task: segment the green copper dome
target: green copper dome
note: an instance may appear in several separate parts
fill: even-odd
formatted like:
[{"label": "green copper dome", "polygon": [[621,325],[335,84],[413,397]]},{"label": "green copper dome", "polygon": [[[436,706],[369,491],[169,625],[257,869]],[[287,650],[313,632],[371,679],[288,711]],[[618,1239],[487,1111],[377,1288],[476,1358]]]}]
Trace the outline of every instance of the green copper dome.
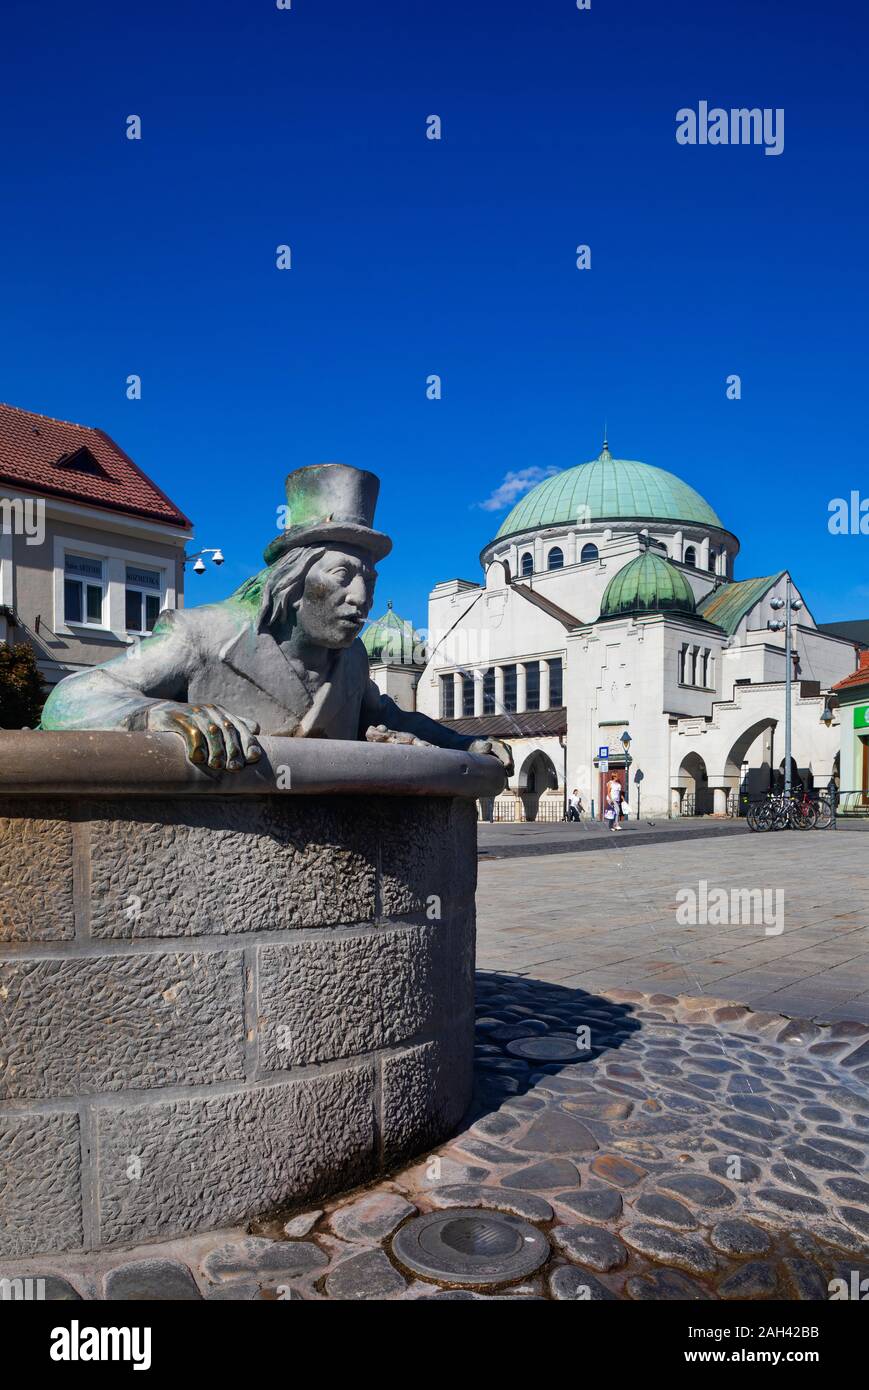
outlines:
[{"label": "green copper dome", "polygon": [[410,622],[399,617],[393,610],[391,601],[388,601],[386,614],[370,623],[361,635],[361,639],[368,653],[370,662],[383,662],[391,664],[413,664],[415,647],[413,626]]},{"label": "green copper dome", "polygon": [[544,526],[589,521],[635,519],[680,522],[723,529],[719,517],[697,491],[671,473],[644,463],[613,458],[606,443],[598,459],[562,471],[538,484],[515,505],[497,532],[498,538]]},{"label": "green copper dome", "polygon": [[695,614],[696,606],[693,591],[683,573],[666,559],[650,551],[646,551],[621,569],[607,585],[602,600],[600,618],[661,612],[674,612],[684,614]]}]

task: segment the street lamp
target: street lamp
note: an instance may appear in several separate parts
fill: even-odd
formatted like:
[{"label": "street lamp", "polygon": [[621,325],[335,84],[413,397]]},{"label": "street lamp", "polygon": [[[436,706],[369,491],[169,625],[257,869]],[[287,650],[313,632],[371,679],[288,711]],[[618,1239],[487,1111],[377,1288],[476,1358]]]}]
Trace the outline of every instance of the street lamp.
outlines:
[{"label": "street lamp", "polygon": [[629,732],[626,729],[621,736],[620,740],[624,749],[625,763],[625,782],[624,793],[630,803],[630,768],[632,761],[629,750],[632,742]]},{"label": "street lamp", "polygon": [[213,563],[218,567],[223,564],[225,558],[220,548],[205,548],[194,554],[184,556],[183,563],[186,566],[190,561],[194,561],[192,566],[193,572],[199,575],[205,572],[206,566],[203,556],[207,555],[211,555]]},{"label": "street lamp", "polygon": [[792,786],[792,684],[793,672],[792,649],[792,615],[803,607],[802,600],[792,597],[792,586],[789,574],[786,581],[786,598],[774,597],[769,606],[776,611],[786,610],[784,620],[769,620],[768,629],[775,631],[785,631],[785,658],[786,662],[785,681],[785,760],[784,793],[786,799],[790,797]]}]

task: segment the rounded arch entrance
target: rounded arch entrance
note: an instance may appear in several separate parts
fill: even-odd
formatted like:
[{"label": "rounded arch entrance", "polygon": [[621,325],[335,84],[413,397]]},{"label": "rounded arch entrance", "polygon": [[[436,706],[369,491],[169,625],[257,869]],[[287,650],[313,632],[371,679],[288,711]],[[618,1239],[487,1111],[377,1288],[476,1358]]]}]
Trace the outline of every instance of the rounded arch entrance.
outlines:
[{"label": "rounded arch entrance", "polygon": [[525,819],[533,822],[537,816],[540,798],[544,791],[558,789],[558,779],[555,767],[548,755],[538,749],[528,755],[520,768],[517,779],[517,789],[523,803]]},{"label": "rounded arch entrance", "polygon": [[742,800],[751,801],[763,796],[772,786],[774,736],[778,721],[771,717],[765,717],[754,722],[735,740],[725,760],[724,775],[732,790],[739,788]]},{"label": "rounded arch entrance", "polygon": [[704,759],[697,753],[693,751],[683,758],[679,768],[678,785],[682,792],[681,805],[681,815],[702,815],[711,814],[713,810],[713,795],[708,783],[708,773]]}]

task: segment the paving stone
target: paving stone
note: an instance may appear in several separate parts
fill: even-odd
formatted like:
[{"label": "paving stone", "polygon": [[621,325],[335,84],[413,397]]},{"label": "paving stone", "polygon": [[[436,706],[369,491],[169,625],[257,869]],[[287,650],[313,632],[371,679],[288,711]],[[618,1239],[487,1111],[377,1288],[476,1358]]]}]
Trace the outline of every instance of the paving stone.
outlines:
[{"label": "paving stone", "polygon": [[626,1188],[633,1187],[648,1175],[648,1170],[633,1161],[618,1154],[597,1154],[590,1164],[590,1171],[600,1178],[617,1187]]},{"label": "paving stone", "polygon": [[813,1137],[806,1140],[808,1146],[825,1154],[844,1165],[853,1165],[858,1168],[862,1163],[864,1155],[861,1151],[833,1139]]},{"label": "paving stone", "polygon": [[283,1229],[286,1235],[292,1238],[300,1238],[308,1235],[313,1229],[317,1222],[323,1214],[323,1210],[315,1210],[292,1218],[286,1222]]},{"label": "paving stone", "polygon": [[633,1205],[636,1211],[650,1219],[678,1229],[696,1229],[697,1222],[688,1208],[676,1200],[657,1193],[648,1193],[641,1196]]},{"label": "paving stone", "polygon": [[858,1111],[869,1115],[869,1100],[853,1091],[849,1087],[835,1086],[830,1088],[827,1094],[827,1099],[832,1103],[847,1111]]},{"label": "paving stone", "polygon": [[557,1107],[552,1107],[535,1118],[523,1139],[516,1142],[515,1147],[517,1151],[552,1154],[586,1153],[596,1151],[599,1146],[588,1128],[574,1117]]},{"label": "paving stone", "polygon": [[673,1191],[695,1204],[705,1208],[719,1208],[732,1205],[736,1199],[731,1189],[717,1179],[699,1173],[685,1172],[657,1178],[657,1186],[668,1191]]},{"label": "paving stone", "polygon": [[577,1168],[570,1160],[563,1158],[556,1158],[533,1164],[501,1179],[501,1185],[512,1189],[529,1190],[552,1189],[559,1187],[580,1186],[580,1177]]},{"label": "paving stone", "polygon": [[869,1212],[860,1208],[849,1206],[844,1206],[837,1209],[837,1215],[842,1220],[865,1237],[869,1237]]},{"label": "paving stone", "polygon": [[362,1252],[343,1261],[333,1269],[326,1279],[325,1288],[330,1297],[343,1300],[375,1300],[396,1295],[407,1289],[407,1281],[391,1263],[385,1253],[379,1249]]},{"label": "paving stone", "polygon": [[646,1276],[633,1276],[627,1280],[626,1289],[631,1298],[640,1301],[709,1301],[712,1296],[704,1287],[677,1270],[666,1268],[662,1268],[651,1271]]},{"label": "paving stone", "polygon": [[829,1297],[828,1279],[818,1265],[809,1260],[787,1257],[783,1263],[784,1271],[798,1299],[805,1301],[828,1301]]},{"label": "paving stone", "polygon": [[67,1280],[56,1275],[36,1273],[25,1277],[37,1281],[42,1281],[42,1287],[45,1301],[81,1301],[82,1296]]},{"label": "paving stone", "polygon": [[415,1214],[418,1209],[403,1198],[390,1192],[374,1193],[333,1212],[330,1217],[330,1225],[335,1235],[346,1240],[361,1240],[381,1241],[386,1239],[410,1216]]},{"label": "paving stone", "polygon": [[820,1036],[821,1030],[819,1026],[807,1019],[791,1019],[777,1035],[777,1042],[786,1044],[801,1045],[806,1045],[813,1042]]},{"label": "paving stone", "polygon": [[[766,1097],[738,1095],[732,1097],[728,1102],[729,1107],[733,1110],[753,1116],[771,1120],[788,1118],[790,1111]],[[761,1135],[758,1137],[772,1137],[768,1135]]]},{"label": "paving stone", "polygon": [[715,1224],[710,1234],[711,1244],[724,1254],[737,1255],[762,1254],[768,1251],[771,1243],[769,1235],[759,1227],[747,1221],[737,1218],[727,1218]]},{"label": "paving stone", "polygon": [[601,1094],[589,1094],[572,1099],[566,1099],[561,1102],[564,1109],[571,1113],[587,1118],[611,1121],[618,1121],[628,1118],[634,1107],[632,1102]]},{"label": "paving stone", "polygon": [[629,1246],[652,1258],[667,1262],[691,1273],[702,1274],[714,1272],[718,1266],[717,1258],[704,1241],[698,1236],[680,1234],[661,1226],[648,1223],[628,1224],[620,1229],[620,1235]]},{"label": "paving stone", "polygon": [[602,1222],[614,1221],[621,1215],[623,1204],[621,1194],[612,1188],[605,1189],[586,1189],[580,1192],[567,1191],[556,1195],[554,1199],[556,1205],[567,1208],[578,1215]]},{"label": "paving stone", "polygon": [[497,1113],[484,1116],[472,1125],[472,1132],[485,1138],[492,1138],[497,1139],[518,1131],[520,1127],[520,1121],[514,1117],[501,1113]]},{"label": "paving stone", "polygon": [[459,1184],[433,1189],[431,1196],[433,1204],[438,1208],[457,1207],[482,1207],[508,1211],[529,1221],[550,1221],[553,1217],[553,1210],[549,1202],[539,1196],[503,1187],[490,1187]]},{"label": "paving stone", "polygon": [[805,1144],[794,1143],[783,1146],[781,1152],[785,1158],[791,1159],[804,1166],[823,1172],[841,1174],[843,1166],[841,1162]]},{"label": "paving stone", "polygon": [[749,1154],[762,1158],[769,1158],[772,1153],[770,1146],[742,1135],[738,1135],[727,1130],[714,1127],[709,1129],[709,1136],[717,1139],[725,1145],[729,1153],[738,1155]]},{"label": "paving stone", "polygon": [[614,1140],[612,1145],[620,1151],[644,1162],[652,1163],[664,1160],[663,1151],[643,1140],[631,1139]]},{"label": "paving stone", "polygon": [[587,1271],[571,1266],[561,1266],[552,1272],[549,1278],[549,1286],[552,1297],[560,1301],[572,1300],[587,1301],[617,1301],[617,1296],[600,1281]]},{"label": "paving stone", "polygon": [[[249,1301],[259,1298],[262,1292],[261,1284],[254,1282],[233,1281],[228,1283],[211,1287],[204,1295],[205,1301]],[[289,1292],[289,1298],[301,1298],[301,1294],[294,1290]]]},{"label": "paving stone", "polygon": [[847,1177],[836,1177],[825,1180],[827,1187],[838,1197],[848,1202],[855,1202],[861,1205],[869,1206],[869,1182],[857,1178]]},{"label": "paving stone", "polygon": [[498,1166],[516,1163],[516,1154],[506,1147],[501,1147],[494,1144],[462,1135],[457,1139],[453,1141],[459,1148],[473,1157],[481,1159],[483,1163]]},{"label": "paving stone", "polygon": [[599,1272],[606,1272],[620,1268],[628,1261],[628,1251],[618,1238],[602,1226],[587,1224],[554,1226],[550,1234],[557,1247],[572,1259]]},{"label": "paving stone", "polygon": [[774,1269],[768,1261],[751,1261],[741,1266],[718,1283],[718,1291],[721,1297],[727,1299],[752,1299],[768,1297],[775,1293],[778,1286],[778,1280]]},{"label": "paving stone", "polygon": [[790,1192],[780,1188],[770,1188],[766,1187],[757,1189],[756,1195],[759,1200],[780,1210],[795,1214],[805,1215],[823,1213],[825,1209],[822,1203],[814,1198],[800,1193]]},{"label": "paving stone", "polygon": [[215,1283],[256,1274],[261,1277],[280,1276],[285,1278],[311,1273],[326,1266],[329,1258],[312,1242],[293,1241],[279,1242],[257,1237],[247,1237],[241,1241],[228,1243],[212,1251],[202,1262],[202,1270],[206,1277]]},{"label": "paving stone", "polygon": [[770,1174],[780,1182],[786,1185],[791,1186],[810,1194],[817,1194],[819,1188],[802,1170],[789,1163],[782,1162],[771,1165]]},{"label": "paving stone", "polygon": [[159,1301],[200,1301],[202,1296],[189,1269],[177,1261],[161,1259],[151,1259],[126,1263],[111,1270],[106,1274],[103,1286],[105,1298],[109,1300]]},{"label": "paving stone", "polygon": [[843,1058],[841,1065],[849,1069],[860,1066],[869,1062],[869,1040],[863,1042],[860,1046]]},{"label": "paving stone", "polygon": [[747,1115],[735,1113],[731,1110],[726,1117],[726,1122],[730,1129],[753,1138],[764,1140],[780,1139],[784,1132],[780,1126]]},{"label": "paving stone", "polygon": [[842,1117],[840,1111],[826,1105],[813,1103],[802,1107],[801,1113],[805,1119],[815,1122],[827,1122],[835,1124],[841,1121]]}]

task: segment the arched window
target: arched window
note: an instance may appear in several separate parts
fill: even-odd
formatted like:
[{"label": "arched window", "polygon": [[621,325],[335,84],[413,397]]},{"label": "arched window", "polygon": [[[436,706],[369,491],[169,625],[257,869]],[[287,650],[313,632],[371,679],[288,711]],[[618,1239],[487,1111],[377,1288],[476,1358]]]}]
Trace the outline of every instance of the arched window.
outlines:
[{"label": "arched window", "polygon": [[597,546],[592,543],[586,543],[581,550],[580,563],[587,563],[599,560],[599,552]]},{"label": "arched window", "polygon": [[525,552],[521,558],[521,573],[524,578],[532,575],[534,566],[533,556],[531,552]]},{"label": "arched window", "polygon": [[562,568],[564,564],[564,558],[562,549],[556,546],[549,551],[547,564],[548,570],[556,570]]},{"label": "arched window", "polygon": [[710,547],[708,563],[708,570],[714,573],[716,569],[716,564],[717,552]]},{"label": "arched window", "polygon": [[684,552],[684,564],[692,567],[696,567],[696,550],[694,546],[687,546]]}]

